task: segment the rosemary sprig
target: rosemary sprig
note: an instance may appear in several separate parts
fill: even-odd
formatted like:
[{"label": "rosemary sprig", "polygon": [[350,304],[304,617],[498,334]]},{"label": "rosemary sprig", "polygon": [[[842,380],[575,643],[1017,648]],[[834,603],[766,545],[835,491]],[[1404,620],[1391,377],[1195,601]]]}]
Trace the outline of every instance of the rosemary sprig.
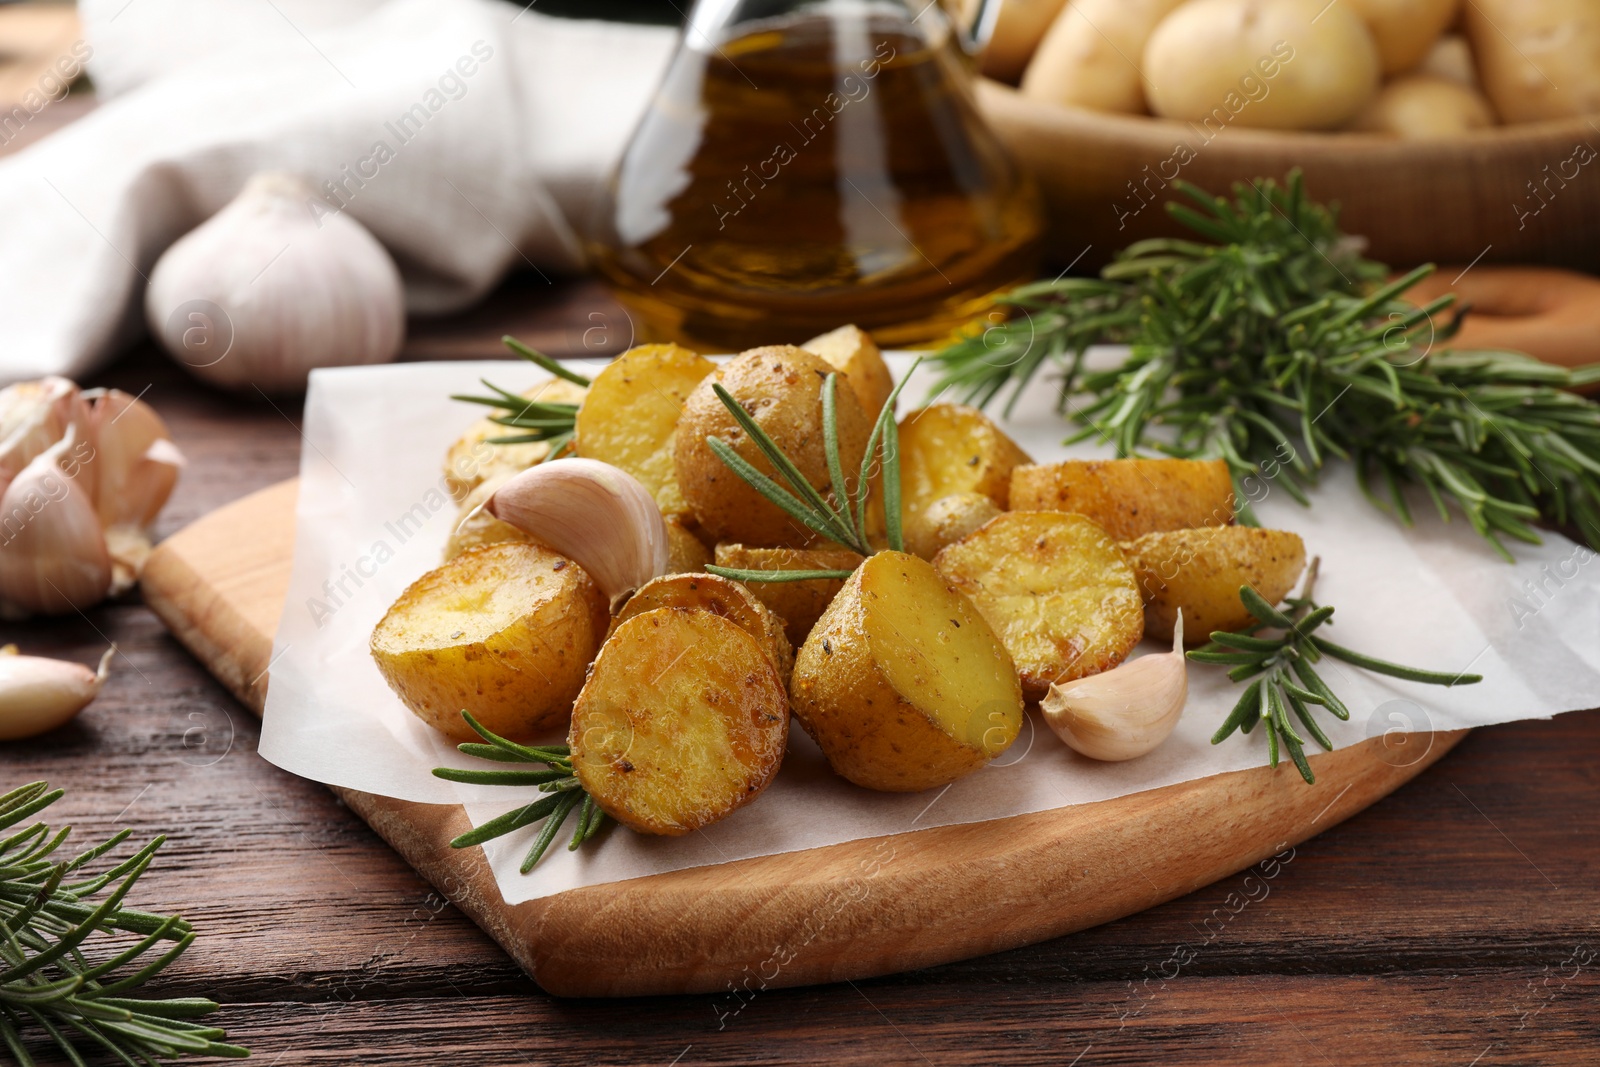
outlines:
[{"label": "rosemary sprig", "polygon": [[[101,1049],[125,1064],[148,1064],[189,1054],[239,1058],[250,1055],[246,1048],[224,1043],[225,1031],[196,1021],[218,1009],[218,1003],[202,998],[143,999],[127,995],[164,970],[187,949],[197,935],[187,921],[122,906],[124,901],[165,840],[161,836],[97,874],[89,874],[90,865],[116,850],[131,834],[125,829],[70,859],[55,856],[70,834],[70,826],[54,831],[37,821],[0,839],[0,1045],[23,1067],[36,1063],[21,1039],[23,1031],[36,1025],[74,1065],[85,1063],[80,1047]],[[64,796],[64,791],[36,781],[0,796],[0,832],[8,832]],[[131,934],[136,939],[113,953],[104,939]]]},{"label": "rosemary sprig", "polygon": [[544,765],[544,770],[504,770],[437,768],[431,773],[442,779],[462,783],[522,787],[533,786],[545,796],[495,818],[449,842],[454,849],[478,845],[544,819],[544,825],[519,868],[526,875],[541,860],[570,814],[577,809],[577,823],[567,849],[572,852],[599,832],[607,817],[575,777],[568,745],[528,746],[505,739],[486,728],[464,709],[463,718],[487,744],[463,743],[457,746],[461,753],[497,762]]},{"label": "rosemary sprig", "polygon": [[[488,406],[505,413],[490,417],[496,423],[526,432],[487,439],[489,444],[517,444],[548,440],[550,448],[540,463],[555,458],[571,445],[575,430],[576,404],[531,400],[482,380],[492,395],[482,396],[455,393],[451,399]],[[559,378],[587,388],[592,380],[506,334],[501,341],[508,349]]]},{"label": "rosemary sprig", "polygon": [[[1269,766],[1278,766],[1280,743],[1309,785],[1316,780],[1304,753],[1305,740],[1288,717],[1290,710],[1324,751],[1333,749],[1330,741],[1312,716],[1311,707],[1321,707],[1340,720],[1348,720],[1350,712],[1313,667],[1325,655],[1368,671],[1415,682],[1446,686],[1479,683],[1482,675],[1431,671],[1399,665],[1354,651],[1315,634],[1335,613],[1331,606],[1317,606],[1312,596],[1319,560],[1312,559],[1300,596],[1285,599],[1286,610],[1277,609],[1248,584],[1240,588],[1240,601],[1257,623],[1241,632],[1214,631],[1208,644],[1187,653],[1196,662],[1228,666],[1230,680],[1250,683],[1211,741],[1217,745],[1238,730],[1248,735],[1257,723],[1265,721]],[[1282,631],[1279,637],[1259,637],[1262,630]]]},{"label": "rosemary sprig", "polygon": [[[1511,352],[1433,351],[1457,331],[1461,314],[1443,321],[1455,298],[1446,295],[1418,308],[1400,299],[1432,266],[1385,284],[1386,268],[1359,255],[1359,243],[1340,232],[1335,212],[1308,200],[1298,171],[1281,186],[1270,180],[1236,185],[1232,202],[1180,182],[1174,186],[1195,204],[1167,204],[1171,215],[1211,243],[1164,239],[1139,242],[1123,251],[1098,279],[1064,279],[1025,286],[1001,298],[1018,316],[939,352],[944,386],[985,405],[1010,387],[1010,405],[1043,367],[1060,371],[1059,406],[1081,427],[1069,441],[1099,436],[1127,456],[1146,451],[1228,461],[1237,482],[1266,476],[1302,503],[1328,458],[1352,461],[1369,500],[1407,525],[1413,521],[1401,489],[1407,483],[1421,485],[1443,517],[1457,510],[1504,557],[1504,538],[1537,542],[1533,521],[1576,526],[1592,546],[1600,547],[1600,406],[1569,391],[1600,382],[1600,365],[1569,371]],[[1097,342],[1127,343],[1132,349],[1119,365],[1102,371],[1085,368],[1085,349]]]},{"label": "rosemary sprig", "polygon": [[[787,485],[763,473],[718,436],[707,436],[707,445],[726,466],[765,497],[809,529],[866,557],[877,551],[870,542],[865,521],[874,460],[881,454],[886,540],[892,551],[905,551],[900,519],[900,473],[897,426],[893,414],[899,394],[922,359],[918,357],[894,388],[876,419],[852,490],[845,476],[839,445],[836,409],[839,374],[830,372],[824,381],[820,402],[824,448],[832,488],[828,498],[822,495],[737,400],[718,383],[712,388],[725,407]],[[739,569],[707,565],[707,572],[744,582],[785,582],[850,578],[849,570],[819,570],[797,571]]]}]

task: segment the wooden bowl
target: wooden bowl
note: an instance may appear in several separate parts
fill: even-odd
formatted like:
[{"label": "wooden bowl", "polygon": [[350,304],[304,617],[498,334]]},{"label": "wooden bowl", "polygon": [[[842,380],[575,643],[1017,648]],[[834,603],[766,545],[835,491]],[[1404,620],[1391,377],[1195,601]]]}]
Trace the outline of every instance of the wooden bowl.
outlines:
[{"label": "wooden bowl", "polygon": [[1283,176],[1294,166],[1303,168],[1311,197],[1340,204],[1342,229],[1368,238],[1368,255],[1392,266],[1502,262],[1541,263],[1600,272],[1600,127],[1582,118],[1492,129],[1446,141],[1403,141],[1367,134],[1296,133],[1231,127],[1212,133],[1183,122],[1097,112],[1029,100],[1007,85],[981,79],[977,94],[980,108],[1018,162],[1034,173],[1051,219],[1049,258],[1064,265],[1089,247],[1077,267],[1097,266],[1134,240],[1189,233],[1170,220],[1161,204],[1173,197],[1169,181],[1178,177],[1216,194],[1227,194],[1233,181]]}]

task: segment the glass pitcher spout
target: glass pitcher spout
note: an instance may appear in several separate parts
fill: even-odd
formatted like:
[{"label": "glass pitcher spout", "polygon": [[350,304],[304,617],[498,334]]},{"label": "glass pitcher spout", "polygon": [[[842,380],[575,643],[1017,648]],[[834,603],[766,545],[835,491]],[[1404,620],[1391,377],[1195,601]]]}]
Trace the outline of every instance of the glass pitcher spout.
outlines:
[{"label": "glass pitcher spout", "polygon": [[640,338],[677,340],[707,350],[735,350],[770,343],[797,343],[848,322],[869,330],[883,346],[935,341],[974,318],[996,292],[1033,276],[1043,226],[1036,193],[977,115],[959,37],[939,0],[699,0],[690,13],[678,51],[611,179],[590,236],[594,261],[633,317]]}]

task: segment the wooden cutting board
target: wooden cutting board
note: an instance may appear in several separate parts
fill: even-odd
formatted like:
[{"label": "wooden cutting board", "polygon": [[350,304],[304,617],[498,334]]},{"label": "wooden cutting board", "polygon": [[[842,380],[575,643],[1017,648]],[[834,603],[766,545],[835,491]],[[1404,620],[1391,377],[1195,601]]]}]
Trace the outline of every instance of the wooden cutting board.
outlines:
[{"label": "wooden cutting board", "polygon": [[[566,996],[602,996],[746,990],[846,980],[927,966],[1025,945],[1116,919],[1193,891],[1331,827],[1399,787],[1454,746],[1466,730],[1412,739],[1428,755],[1408,767],[1392,766],[1381,758],[1380,739],[1311,758],[1318,784],[1308,788],[1291,765],[1230,773],[1110,800],[971,825],[947,826],[578,889],[514,906],[504,904],[480,849],[451,850],[449,840],[471,827],[461,807],[410,803],[335,787],[335,792],[438,890],[482,927],[548,992]],[[259,714],[264,703],[272,641],[289,583],[297,487],[292,481],[263,490],[206,516],[164,542],[152,555],[142,581],[145,599],[180,640],[246,705]]]}]

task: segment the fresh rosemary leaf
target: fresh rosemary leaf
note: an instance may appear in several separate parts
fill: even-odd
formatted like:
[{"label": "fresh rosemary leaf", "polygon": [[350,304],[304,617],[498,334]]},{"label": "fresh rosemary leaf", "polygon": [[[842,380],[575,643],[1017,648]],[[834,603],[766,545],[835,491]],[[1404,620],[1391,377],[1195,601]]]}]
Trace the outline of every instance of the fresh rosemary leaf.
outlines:
[{"label": "fresh rosemary leaf", "polygon": [[518,355],[540,367],[555,376],[581,386],[587,387],[593,383],[590,379],[577,372],[572,370],[560,362],[533,349],[509,335],[503,335],[502,342],[505,346]]},{"label": "fresh rosemary leaf", "polygon": [[771,570],[727,568],[708,564],[704,569],[709,573],[740,582],[777,583],[818,580],[848,580],[854,572],[847,570]]}]

